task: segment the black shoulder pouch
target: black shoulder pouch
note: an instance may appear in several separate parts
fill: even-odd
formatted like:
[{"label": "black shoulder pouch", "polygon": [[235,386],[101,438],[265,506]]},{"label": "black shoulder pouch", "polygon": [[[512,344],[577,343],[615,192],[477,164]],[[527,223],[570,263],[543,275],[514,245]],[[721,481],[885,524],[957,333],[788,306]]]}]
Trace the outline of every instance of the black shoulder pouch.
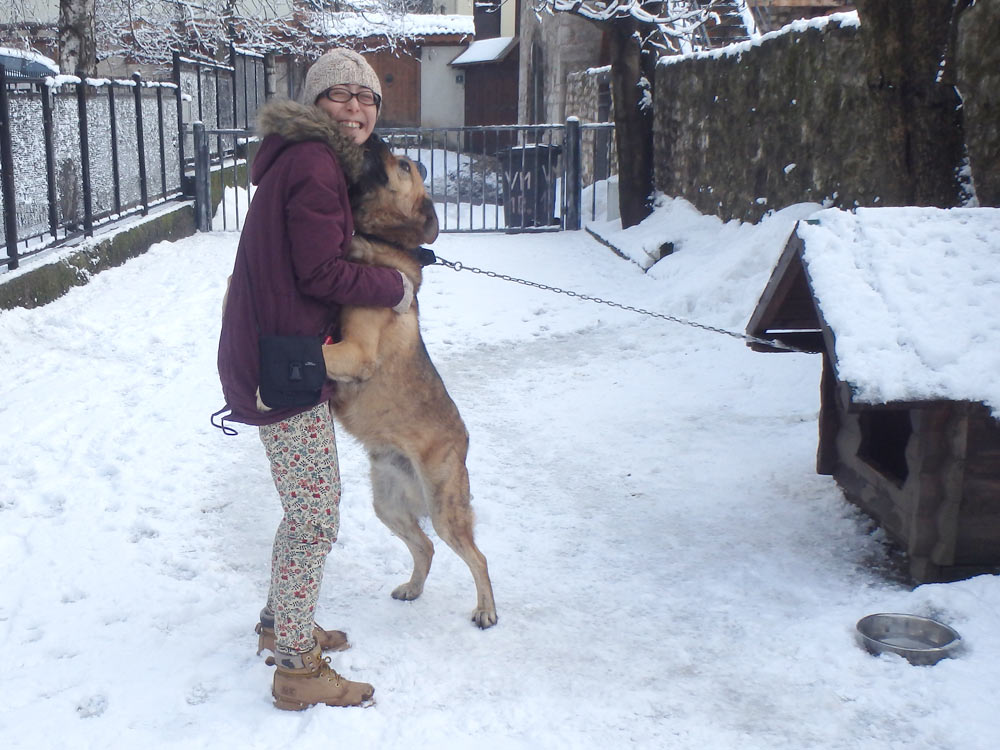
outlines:
[{"label": "black shoulder pouch", "polygon": [[284,408],[316,405],[320,402],[322,388],[327,377],[322,351],[321,337],[315,336],[293,336],[261,335],[259,339],[260,355],[260,400],[269,408]]}]

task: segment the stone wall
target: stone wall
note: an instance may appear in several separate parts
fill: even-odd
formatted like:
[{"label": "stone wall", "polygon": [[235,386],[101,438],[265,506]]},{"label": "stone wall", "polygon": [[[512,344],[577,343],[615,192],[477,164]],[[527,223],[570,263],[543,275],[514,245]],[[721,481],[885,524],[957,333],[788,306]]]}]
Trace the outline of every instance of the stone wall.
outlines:
[{"label": "stone wall", "polygon": [[975,5],[964,12],[959,23],[958,66],[958,87],[963,100],[964,132],[976,193],[981,206],[1000,206],[1000,42],[1000,0],[978,0]]},{"label": "stone wall", "polygon": [[[669,196],[683,196],[703,211],[728,219],[758,221],[767,211],[810,200],[846,209],[862,206],[906,205],[910,186],[885,151],[877,105],[867,80],[862,36],[852,14],[836,17],[824,26],[801,21],[792,31],[773,36],[756,45],[746,44],[662,64],[657,69],[654,135],[656,188]],[[994,42],[1000,0],[980,0],[962,19],[958,43],[959,84],[963,98],[966,139],[972,173],[981,205],[1000,205],[1000,81],[1000,46]]]},{"label": "stone wall", "polygon": [[880,205],[895,176],[880,169],[871,99],[865,82],[861,41],[856,27],[831,23],[824,29],[810,27],[799,33],[784,33],[757,46],[743,45],[739,54],[704,55],[657,67],[654,139],[656,157],[655,186],[665,194],[686,197],[703,212],[755,222],[769,210],[804,201],[825,202],[840,207]]},{"label": "stone wall", "polygon": [[[599,68],[590,68],[584,71],[568,74],[566,86],[566,117],[576,116],[582,123],[613,122],[611,94],[609,85],[610,73],[610,65]],[[612,131],[597,132],[592,130],[584,130],[582,135],[581,154],[581,166],[582,182],[584,186],[592,184],[594,180],[595,160],[599,164],[610,164],[601,171],[613,173],[617,172],[616,159],[616,149]],[[607,112],[602,112],[600,104],[602,87],[607,93]],[[598,179],[605,179],[607,173],[598,174]]]},{"label": "stone wall", "polygon": [[581,122],[600,122],[609,121],[607,117],[602,117],[599,111],[599,91],[602,85],[608,86],[610,77],[610,65],[600,68],[590,68],[586,70],[569,74],[567,78],[566,91],[566,116],[577,116]]}]

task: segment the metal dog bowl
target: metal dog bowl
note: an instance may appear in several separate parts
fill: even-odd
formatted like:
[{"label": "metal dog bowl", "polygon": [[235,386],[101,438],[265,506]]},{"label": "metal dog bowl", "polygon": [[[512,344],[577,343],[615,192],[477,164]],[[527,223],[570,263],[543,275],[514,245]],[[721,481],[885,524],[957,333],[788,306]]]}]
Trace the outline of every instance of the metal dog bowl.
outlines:
[{"label": "metal dog bowl", "polygon": [[953,628],[930,618],[907,614],[881,613],[869,615],[859,620],[856,627],[861,644],[871,653],[876,655],[886,652],[898,654],[914,665],[932,665],[945,658],[954,656],[961,646],[961,637]]}]

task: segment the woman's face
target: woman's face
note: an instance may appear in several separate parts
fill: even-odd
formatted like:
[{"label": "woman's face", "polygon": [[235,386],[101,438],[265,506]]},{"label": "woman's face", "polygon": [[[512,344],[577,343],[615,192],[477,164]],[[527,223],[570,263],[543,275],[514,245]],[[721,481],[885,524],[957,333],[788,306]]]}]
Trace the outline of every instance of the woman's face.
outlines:
[{"label": "woman's face", "polygon": [[351,96],[346,102],[334,101],[328,96],[344,97],[346,92],[353,94],[363,91],[371,92],[369,88],[354,84],[343,84],[332,87],[318,97],[316,105],[343,128],[356,144],[363,144],[371,134],[374,128],[378,113],[377,104],[362,104],[356,96]]}]

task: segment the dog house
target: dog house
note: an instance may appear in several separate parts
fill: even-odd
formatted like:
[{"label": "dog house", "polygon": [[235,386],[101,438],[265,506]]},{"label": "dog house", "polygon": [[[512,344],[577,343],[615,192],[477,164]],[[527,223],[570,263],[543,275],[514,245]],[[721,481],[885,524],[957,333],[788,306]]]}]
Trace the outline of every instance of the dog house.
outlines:
[{"label": "dog house", "polygon": [[[748,324],[747,334],[823,354],[817,473],[832,475],[848,499],[874,518],[906,553],[911,577],[918,582],[951,580],[1000,569],[1000,209],[881,208],[852,211],[825,210],[795,227]],[[757,351],[782,351],[762,344],[750,344]]]}]

